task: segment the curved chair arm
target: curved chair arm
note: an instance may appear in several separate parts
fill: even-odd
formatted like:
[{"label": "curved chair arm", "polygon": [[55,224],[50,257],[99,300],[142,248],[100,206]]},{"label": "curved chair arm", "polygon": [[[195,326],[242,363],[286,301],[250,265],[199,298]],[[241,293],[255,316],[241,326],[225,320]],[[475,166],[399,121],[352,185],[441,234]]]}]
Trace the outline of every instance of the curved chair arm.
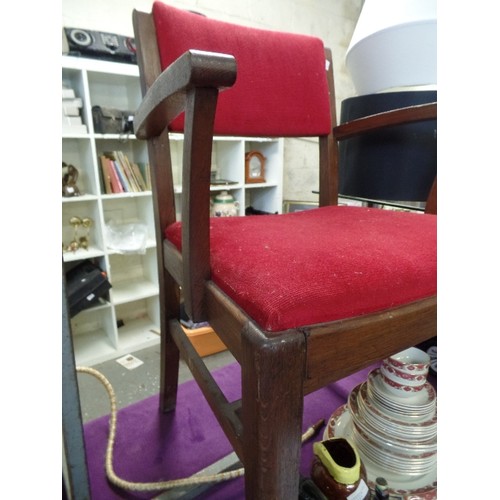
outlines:
[{"label": "curved chair arm", "polygon": [[[425,104],[410,106],[396,109],[375,114],[346,122],[333,128],[333,135],[339,141],[347,139],[384,128],[397,125],[403,125],[409,123],[435,119],[437,118],[437,103],[434,102]],[[427,199],[425,212],[437,214],[437,180],[435,180]]]},{"label": "curved chair arm", "polygon": [[368,116],[347,122],[337,126],[333,130],[334,135],[338,140],[342,140],[350,138],[372,131],[391,126],[433,119],[437,119],[437,103],[432,103],[405,107]]},{"label": "curved chair arm", "polygon": [[167,68],[162,73],[148,90],[135,114],[134,123],[135,134],[138,138],[143,139],[159,136],[172,120],[184,110],[187,92],[196,87],[209,87],[222,90],[233,85],[236,79],[236,62],[234,57],[230,55],[196,50],[189,50],[181,56]]},{"label": "curved chair arm", "polygon": [[[183,237],[183,277],[182,284],[186,310],[196,322],[204,320],[203,285],[210,276],[209,210],[210,192],[210,163],[216,105],[219,92],[233,85],[236,81],[237,67],[235,58],[231,55],[197,50],[188,50],[158,75],[147,90],[135,115],[134,128],[136,136],[140,139],[152,139],[158,137],[167,131],[169,123],[185,110],[185,142],[183,156]],[[194,199],[197,203],[189,203]]]}]

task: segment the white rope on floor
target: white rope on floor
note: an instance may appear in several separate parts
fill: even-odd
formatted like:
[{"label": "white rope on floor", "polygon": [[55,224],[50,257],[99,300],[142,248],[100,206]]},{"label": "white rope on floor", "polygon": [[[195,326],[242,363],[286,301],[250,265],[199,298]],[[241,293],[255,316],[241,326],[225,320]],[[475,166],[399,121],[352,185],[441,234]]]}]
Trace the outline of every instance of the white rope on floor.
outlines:
[{"label": "white rope on floor", "polygon": [[[114,471],[113,464],[113,452],[116,434],[117,408],[115,393],[113,387],[104,375],[96,369],[90,367],[78,366],[75,370],[80,373],[85,373],[93,376],[99,380],[107,391],[110,403],[110,412],[109,433],[105,458],[105,468],[108,479],[115,485],[126,490],[141,491],[148,491],[163,490],[210,483],[217,483],[237,478],[244,475],[244,468],[240,468],[232,471],[222,472],[216,474],[200,476],[196,476],[159,482],[149,482],[145,483],[128,481],[118,477]],[[304,442],[314,435],[319,428],[325,423],[322,420],[308,428],[306,432],[302,435],[302,442]]]},{"label": "white rope on floor", "polygon": [[210,475],[184,478],[159,482],[147,483],[131,482],[118,477],[114,471],[113,462],[113,452],[116,433],[117,411],[116,399],[113,387],[104,375],[97,370],[89,367],[77,366],[77,372],[89,374],[98,379],[104,385],[109,397],[111,410],[110,415],[109,432],[105,460],[105,468],[108,479],[115,485],[124,489],[138,491],[146,491],[163,490],[195,485],[220,482],[236,478],[244,475],[244,468],[226,472]]}]

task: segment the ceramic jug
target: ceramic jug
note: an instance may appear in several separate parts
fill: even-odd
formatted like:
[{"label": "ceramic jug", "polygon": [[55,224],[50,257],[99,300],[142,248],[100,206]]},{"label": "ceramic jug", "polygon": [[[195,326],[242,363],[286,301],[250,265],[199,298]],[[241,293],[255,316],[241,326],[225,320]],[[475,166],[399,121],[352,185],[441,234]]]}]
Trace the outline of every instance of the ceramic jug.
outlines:
[{"label": "ceramic jug", "polygon": [[369,500],[370,492],[366,482],[366,472],[356,449],[349,439],[337,437],[314,443],[313,447],[314,457],[311,472],[311,478],[328,500]]},{"label": "ceramic jug", "polygon": [[210,216],[213,217],[220,217],[237,216],[239,209],[239,204],[228,191],[222,191],[211,199]]}]

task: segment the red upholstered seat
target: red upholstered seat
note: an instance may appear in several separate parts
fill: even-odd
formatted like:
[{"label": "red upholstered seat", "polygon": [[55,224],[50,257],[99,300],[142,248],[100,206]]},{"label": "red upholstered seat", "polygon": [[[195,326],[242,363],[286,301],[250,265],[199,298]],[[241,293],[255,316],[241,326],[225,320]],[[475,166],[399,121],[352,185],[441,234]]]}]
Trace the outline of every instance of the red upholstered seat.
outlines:
[{"label": "red upholstered seat", "polygon": [[[162,68],[166,68],[187,50],[196,49],[233,55],[236,59],[238,72],[236,82],[229,92],[223,92],[219,98],[214,128],[216,134],[254,136],[291,136],[328,134],[331,130],[329,95],[325,74],[325,58],[323,42],[315,37],[285,33],[240,26],[215,20],[166,5],[156,1],[153,5],[153,11]],[[172,131],[183,131],[183,115],[169,126]]]},{"label": "red upholstered seat", "polygon": [[[436,294],[436,216],[427,214],[412,214],[372,208],[334,206],[283,215],[254,216],[211,219],[211,268],[213,281],[261,326],[262,330],[275,331],[346,318],[384,310]],[[174,223],[165,230],[165,237],[181,249],[181,223]]]}]

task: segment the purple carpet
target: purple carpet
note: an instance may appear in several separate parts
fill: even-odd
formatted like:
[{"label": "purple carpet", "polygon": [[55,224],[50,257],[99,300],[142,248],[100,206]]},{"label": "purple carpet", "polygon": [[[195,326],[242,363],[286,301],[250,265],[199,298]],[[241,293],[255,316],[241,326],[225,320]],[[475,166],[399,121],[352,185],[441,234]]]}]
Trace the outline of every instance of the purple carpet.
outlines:
[{"label": "purple carpet", "polygon": [[[158,396],[153,396],[120,410],[117,416],[117,427],[114,454],[114,471],[121,479],[137,482],[155,482],[186,477],[210,465],[233,451],[198,387],[192,380],[179,386],[177,407],[175,413],[160,415],[158,408]],[[110,484],[106,478],[104,461],[107,442],[109,417],[105,416],[85,424],[84,431],[92,500],[131,499],[148,499],[158,496],[161,492],[140,493],[123,491]],[[365,380],[373,366],[306,396],[303,421],[304,431],[311,425],[321,419],[327,421],[335,409],[345,403],[350,392],[355,386]],[[240,397],[240,366],[235,363],[214,372],[214,377],[231,402]],[[243,477],[215,485],[203,494],[204,499],[244,499]],[[312,441],[322,438],[323,427],[318,436],[303,445],[301,463],[301,474],[308,476],[312,459]]]}]

